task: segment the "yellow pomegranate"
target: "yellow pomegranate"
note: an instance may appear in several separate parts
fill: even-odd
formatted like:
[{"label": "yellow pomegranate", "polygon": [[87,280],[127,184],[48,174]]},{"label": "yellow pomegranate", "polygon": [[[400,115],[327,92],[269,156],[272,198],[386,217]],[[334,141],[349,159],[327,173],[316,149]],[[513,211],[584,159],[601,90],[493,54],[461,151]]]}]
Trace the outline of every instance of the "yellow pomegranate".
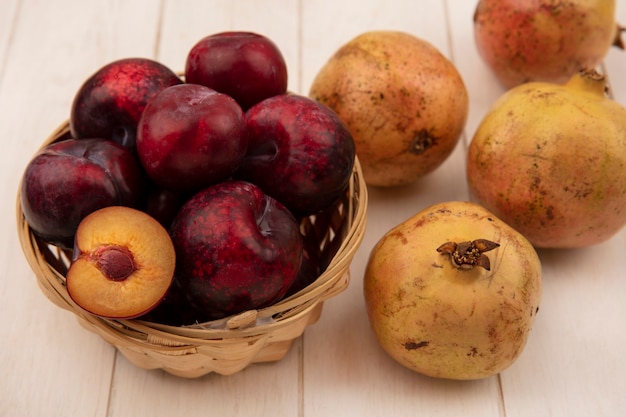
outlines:
[{"label": "yellow pomegranate", "polygon": [[497,100],[481,122],[468,149],[467,175],[470,191],[477,201],[520,232],[537,247],[566,248],[589,246],[609,239],[626,224],[626,109],[605,95],[606,84],[604,77],[593,69],[575,75],[564,85],[537,82],[524,84],[510,90]]},{"label": "yellow pomegranate", "polygon": [[393,228],[381,238],[370,254],[364,278],[364,293],[369,321],[378,342],[391,357],[407,368],[432,377],[463,380],[478,379],[493,375],[511,366],[523,351],[538,311],[541,295],[541,265],[534,248],[523,236],[481,206],[470,202],[453,201],[440,203],[427,208]]},{"label": "yellow pomegranate", "polygon": [[375,186],[396,186],[409,184],[437,168],[451,153],[455,147],[466,122],[468,111],[468,94],[462,79],[454,65],[431,44],[408,33],[396,31],[371,31],[363,33],[340,47],[319,71],[312,83],[309,96],[333,109],[348,127],[353,136],[366,183]]}]

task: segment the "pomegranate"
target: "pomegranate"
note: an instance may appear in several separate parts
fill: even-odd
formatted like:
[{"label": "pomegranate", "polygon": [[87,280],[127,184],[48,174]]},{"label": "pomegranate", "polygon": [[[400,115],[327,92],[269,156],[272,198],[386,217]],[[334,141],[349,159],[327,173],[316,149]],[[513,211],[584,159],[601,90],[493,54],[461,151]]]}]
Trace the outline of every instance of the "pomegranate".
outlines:
[{"label": "pomegranate", "polygon": [[575,74],[565,85],[535,82],[520,85],[508,91],[496,101],[479,125],[468,150],[467,176],[470,192],[476,200],[523,234],[537,247],[556,248],[584,247],[607,240],[626,224],[626,109],[605,95],[606,84],[604,76],[593,69]]},{"label": "pomegranate", "polygon": [[543,0],[479,0],[474,15],[474,30],[475,40],[479,54],[493,71],[500,82],[508,88],[530,81],[541,81],[563,84],[581,68],[593,68],[600,64],[612,44],[623,47],[620,37],[622,29],[615,22],[616,0],[573,0],[565,1]]},{"label": "pomegranate", "polygon": [[437,168],[453,151],[463,130],[468,113],[468,93],[461,77],[454,65],[431,44],[410,34],[396,31],[371,31],[363,33],[342,46],[319,71],[312,83],[309,96],[334,110],[348,127],[355,141],[356,152],[362,167],[364,178],[368,185],[385,187],[405,185],[413,182]]},{"label": "pomegranate", "polygon": [[495,374],[512,365],[523,351],[538,311],[542,291],[540,261],[532,245],[520,234],[484,208],[471,202],[452,201],[440,203],[427,208],[392,229],[380,239],[371,252],[364,278],[364,292],[368,317],[377,340],[385,351],[400,364],[412,370],[432,377],[467,380],[484,378]]}]

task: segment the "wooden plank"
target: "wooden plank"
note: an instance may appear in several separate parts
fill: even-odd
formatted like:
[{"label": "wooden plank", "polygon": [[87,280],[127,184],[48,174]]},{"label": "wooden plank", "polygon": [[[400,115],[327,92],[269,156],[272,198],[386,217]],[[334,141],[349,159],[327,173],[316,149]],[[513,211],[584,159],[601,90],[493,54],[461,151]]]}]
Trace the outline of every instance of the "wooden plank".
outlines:
[{"label": "wooden plank", "polygon": [[[0,3],[0,70],[4,67],[5,60],[9,45],[10,45],[19,10],[20,2],[19,0],[7,0]],[[2,71],[0,71],[0,76],[1,78]]]},{"label": "wooden plank", "polygon": [[[439,380],[425,377],[401,367],[390,359],[377,344],[367,322],[362,293],[362,281],[367,258],[376,241],[389,229],[428,205],[441,201],[467,198],[464,171],[464,147],[461,143],[447,161],[437,170],[413,185],[394,189],[369,188],[368,225],[363,243],[356,255],[351,267],[352,279],[348,290],[325,303],[322,320],[306,332],[305,339],[304,381],[305,389],[304,408],[306,416],[341,415],[376,416],[454,415],[496,416],[503,415],[497,376],[473,383]],[[303,84],[308,88],[317,71],[339,46],[362,32],[375,29],[391,29],[407,31],[433,44],[446,56],[453,59],[444,4],[440,1],[409,1],[395,2],[391,8],[388,2],[377,1],[361,2],[358,6],[339,2],[307,1],[303,6]]]},{"label": "wooden plank", "polygon": [[[626,407],[626,379],[620,376],[626,372],[626,364],[622,358],[622,347],[626,341],[623,329],[623,321],[626,311],[622,296],[626,291],[626,282],[619,268],[621,249],[626,242],[626,231],[622,231],[610,241],[590,248],[575,250],[540,250],[539,254],[543,265],[544,292],[539,314],[525,351],[515,363],[501,374],[502,387],[507,417],[536,415],[599,416],[613,416]],[[468,83],[472,105],[467,130],[468,144],[482,117],[505,90],[498,86],[493,75],[478,55],[473,42],[471,16],[475,5],[468,2],[449,2],[455,6],[449,8],[457,63],[462,73],[472,82]],[[622,76],[626,69],[624,52],[612,49],[607,60],[607,67],[617,100],[626,100],[626,86]],[[620,20],[626,21],[622,6]]]},{"label": "wooden plank", "polygon": [[299,366],[301,353],[301,343],[297,340],[282,361],[272,363],[252,365],[240,372],[229,376],[211,374],[195,379],[184,379],[157,371],[146,371],[138,369],[123,358],[118,357],[110,402],[109,415],[114,416],[150,417],[157,415],[164,415],[197,417],[215,415],[238,417],[259,416],[292,417],[298,415],[299,394]]},{"label": "wooden plank", "polygon": [[[515,371],[507,374],[503,381],[503,390],[506,397],[507,416],[550,415],[585,416],[618,416],[626,407],[626,363],[623,359],[623,347],[626,342],[623,319],[626,315],[624,272],[620,268],[626,243],[626,230],[622,230],[609,241],[589,248],[567,251],[539,251],[544,270],[544,297],[531,343]],[[626,106],[626,83],[623,76],[626,72],[626,53],[613,47],[607,55],[604,65],[615,100]],[[626,22],[626,9],[623,2],[617,2],[617,20],[622,23]]]},{"label": "wooden plank", "polygon": [[[474,130],[494,100],[503,92],[476,53],[471,30],[474,3],[458,0],[397,1],[392,3],[375,0],[342,2],[326,0],[231,1],[113,0],[43,2],[39,0],[0,1],[0,109],[3,137],[0,191],[8,203],[0,206],[0,266],[4,279],[0,280],[0,298],[4,319],[0,327],[0,362],[7,376],[0,383],[0,416],[75,416],[222,415],[325,416],[329,415],[388,416],[438,415],[443,416],[618,416],[626,407],[626,364],[621,355],[626,339],[624,329],[626,281],[618,267],[626,241],[626,229],[604,244],[573,251],[539,251],[544,267],[544,296],[537,322],[522,357],[501,375],[472,383],[430,379],[400,367],[379,348],[367,324],[362,295],[362,278],[369,251],[384,232],[426,206],[439,201],[468,198],[465,182],[465,152]],[[307,331],[281,362],[255,365],[234,376],[209,375],[192,381],[136,368],[101,339],[79,326],[73,316],[51,304],[41,293],[17,244],[12,200],[25,165],[47,135],[68,115],[73,93],[87,76],[110,60],[131,56],[155,57],[176,70],[182,70],[186,53],[199,38],[221,30],[252,30],[268,35],[283,50],[290,73],[290,90],[306,94],[315,73],[341,44],[369,29],[397,29],[411,32],[433,43],[456,64],[468,87],[471,105],[464,138],[450,158],[438,170],[411,186],[390,190],[371,188],[366,237],[351,266],[352,280],[348,290],[325,303],[321,320]],[[626,105],[625,53],[613,48],[604,62],[616,101]],[[626,7],[618,1],[618,20],[626,25]]]},{"label": "wooden plank", "polygon": [[623,319],[626,315],[626,307],[623,302],[623,295],[626,291],[623,273],[616,268],[620,261],[621,249],[626,242],[626,233],[622,232],[608,242],[590,248],[568,251],[540,251],[544,272],[544,294],[536,324],[528,346],[515,368],[503,375],[503,391],[506,398],[507,416],[550,415],[586,416],[612,416],[626,407],[626,381],[623,376],[626,369],[622,354],[626,336],[623,331]]},{"label": "wooden plank", "polygon": [[[151,0],[139,2],[107,1],[92,2],[68,1],[61,3],[23,0],[12,30],[0,82],[0,113],[4,115],[2,121],[3,144],[2,151],[4,157],[0,170],[2,176],[1,191],[6,203],[1,206],[2,231],[0,263],[4,279],[0,280],[0,295],[4,318],[0,333],[1,340],[0,361],[7,377],[0,380],[0,416],[30,415],[35,416],[106,416],[115,351],[100,338],[79,326],[72,315],[57,308],[42,295],[20,249],[17,239],[13,199],[23,170],[35,151],[54,128],[68,117],[73,94],[85,77],[107,61],[142,50],[153,51],[154,34],[148,22],[153,21],[156,28],[156,13],[150,13]],[[144,25],[136,25],[133,16],[140,10]]]},{"label": "wooden plank", "polygon": [[[232,376],[213,374],[190,380],[178,378],[159,371],[145,371],[137,368],[120,356],[117,361],[110,404],[110,415],[150,416],[163,414],[165,409],[169,415],[190,417],[210,415],[239,416],[266,415],[291,417],[298,414],[300,395],[300,366],[302,354],[301,341],[297,340],[281,362],[253,365]],[[289,85],[292,90],[297,90],[299,81],[298,60],[298,39],[297,0],[283,0],[270,3],[261,1],[233,2],[226,0],[218,0],[202,2],[184,0],[180,1],[165,1],[163,5],[156,58],[176,70],[183,70],[187,53],[196,42],[207,35],[228,30],[246,30],[263,34],[275,42],[285,57],[290,75]]]},{"label": "wooden plank", "polygon": [[[626,65],[626,51],[616,47],[612,47],[607,54],[604,63],[605,67],[608,71],[608,79],[612,94],[615,100],[624,106],[626,106],[626,77],[624,77],[625,72],[624,69]],[[626,28],[626,5],[624,2],[618,1],[616,11],[616,19],[617,23]],[[626,32],[622,32],[622,39],[626,44]]]},{"label": "wooden plank", "polygon": [[212,0],[200,2],[189,0],[173,1],[165,0],[163,10],[163,21],[159,35],[158,59],[176,70],[184,70],[187,53],[203,37],[224,31],[252,31],[266,36],[276,44],[284,56],[288,71],[288,88],[295,92],[300,92],[300,84],[298,20],[298,2],[293,0],[277,0],[270,2],[250,1]]},{"label": "wooden plank", "polygon": [[470,141],[480,122],[494,101],[505,92],[505,88],[498,84],[490,70],[478,54],[473,35],[473,15],[476,2],[448,0],[447,6],[451,39],[454,61],[466,84],[470,99],[470,105],[468,119],[466,125],[465,146],[469,145]]}]

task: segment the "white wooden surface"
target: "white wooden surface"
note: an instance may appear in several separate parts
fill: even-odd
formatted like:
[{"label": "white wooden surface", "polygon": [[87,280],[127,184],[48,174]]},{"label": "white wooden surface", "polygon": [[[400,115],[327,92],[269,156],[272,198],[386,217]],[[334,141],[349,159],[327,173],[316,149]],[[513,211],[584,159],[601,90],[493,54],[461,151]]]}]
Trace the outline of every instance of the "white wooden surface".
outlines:
[{"label": "white wooden surface", "polygon": [[[0,370],[0,416],[97,416],[362,416],[507,416],[626,416],[626,279],[623,265],[626,229],[604,244],[574,251],[540,251],[544,272],[544,295],[539,316],[524,353],[515,364],[500,375],[480,381],[460,382],[431,379],[401,368],[381,351],[369,330],[362,297],[362,277],[369,250],[386,230],[428,205],[441,200],[468,199],[464,172],[466,147],[481,117],[502,91],[476,53],[472,35],[473,0],[255,0],[100,0],[0,0],[0,181],[2,200],[0,219]],[[259,31],[274,40],[285,54],[290,73],[289,89],[305,94],[318,69],[341,44],[369,29],[400,29],[430,41],[455,63],[470,90],[470,113],[463,139],[449,160],[434,173],[408,188],[370,191],[367,233],[353,263],[351,287],[325,304],[321,320],[305,332],[282,362],[256,365],[230,377],[212,375],[189,381],[158,372],[136,369],[104,341],[80,327],[72,315],[55,307],[41,294],[18,245],[14,215],[17,184],[27,162],[44,139],[67,116],[74,91],[98,67],[115,59],[132,56],[153,57],[178,70],[183,68],[186,51],[203,36],[227,29]],[[604,63],[617,101],[626,105],[626,53],[612,49]],[[619,0],[617,19],[626,24],[626,5]]]}]

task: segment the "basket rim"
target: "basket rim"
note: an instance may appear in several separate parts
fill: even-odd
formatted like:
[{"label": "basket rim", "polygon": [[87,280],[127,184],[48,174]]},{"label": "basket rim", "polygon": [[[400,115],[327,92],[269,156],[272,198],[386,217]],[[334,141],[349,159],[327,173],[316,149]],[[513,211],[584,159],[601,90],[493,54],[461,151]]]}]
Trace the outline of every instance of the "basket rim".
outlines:
[{"label": "basket rim", "polygon": [[[84,310],[71,300],[63,284],[65,278],[52,267],[41,254],[37,244],[37,238],[26,221],[21,205],[21,180],[18,186],[16,204],[16,217],[21,247],[42,291],[56,305],[71,312],[92,325],[107,331],[123,330],[142,345],[146,343],[144,335],[148,334],[186,344],[199,344],[235,338],[254,338],[287,326],[307,315],[320,303],[342,291],[348,284],[350,263],[364,236],[368,195],[359,160],[355,155],[353,171],[349,184],[349,194],[346,218],[348,222],[347,232],[326,268],[312,284],[272,305],[254,311],[255,321],[236,328],[228,328],[228,321],[249,313],[249,310],[217,320],[185,326],[174,326],[137,319],[110,319],[96,316]],[[69,119],[60,124],[40,147],[38,152],[70,131]],[[44,270],[56,276],[57,282],[52,283],[44,277]],[[59,299],[53,298],[48,292],[55,294]],[[291,316],[284,313],[294,312]],[[343,285],[338,284],[343,279]]]}]

